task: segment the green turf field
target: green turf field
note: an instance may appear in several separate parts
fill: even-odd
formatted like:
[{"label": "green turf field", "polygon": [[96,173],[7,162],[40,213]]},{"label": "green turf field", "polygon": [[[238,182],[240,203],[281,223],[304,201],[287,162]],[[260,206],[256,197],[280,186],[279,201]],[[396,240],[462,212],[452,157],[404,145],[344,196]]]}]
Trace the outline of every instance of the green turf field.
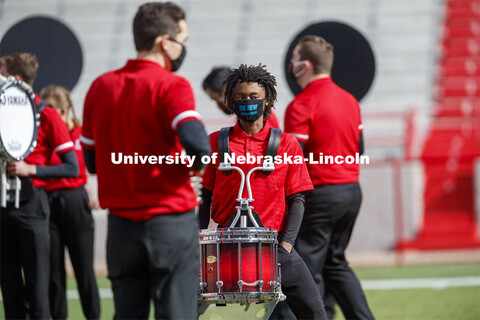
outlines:
[{"label": "green turf field", "polygon": [[[457,287],[426,289],[366,290],[367,299],[376,319],[449,319],[480,320],[480,286],[467,286],[465,287]],[[378,268],[359,268],[355,270],[360,280],[403,279],[436,278],[448,278],[474,276],[480,276],[480,264],[467,264],[463,265],[417,266]],[[79,299],[70,299],[69,304],[69,319],[84,319]],[[113,319],[113,298],[103,298],[101,302],[102,312],[102,319]],[[100,288],[108,289],[111,283],[105,278],[98,278],[98,284]],[[74,279],[68,279],[68,289],[77,289]],[[344,319],[339,309],[335,319]],[[4,319],[2,306],[0,313],[0,319]]]}]

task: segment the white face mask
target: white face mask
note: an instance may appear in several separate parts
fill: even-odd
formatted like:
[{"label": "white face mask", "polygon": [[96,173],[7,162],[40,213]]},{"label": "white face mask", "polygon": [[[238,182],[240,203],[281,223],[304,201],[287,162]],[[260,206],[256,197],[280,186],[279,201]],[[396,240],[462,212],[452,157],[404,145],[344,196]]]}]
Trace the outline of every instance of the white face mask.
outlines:
[{"label": "white face mask", "polygon": [[291,61],[290,63],[291,67],[290,74],[294,79],[295,80],[302,76],[306,71],[306,69],[303,69],[295,73],[293,72],[294,68],[298,67],[299,66],[304,65],[306,61],[304,60],[300,60],[302,61],[293,62]]}]

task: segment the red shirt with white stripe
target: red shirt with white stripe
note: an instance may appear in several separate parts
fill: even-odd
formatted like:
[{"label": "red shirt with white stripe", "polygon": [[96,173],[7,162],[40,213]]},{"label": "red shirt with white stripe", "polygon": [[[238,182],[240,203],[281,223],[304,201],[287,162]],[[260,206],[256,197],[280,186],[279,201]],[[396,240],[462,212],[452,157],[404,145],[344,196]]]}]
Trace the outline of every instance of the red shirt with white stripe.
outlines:
[{"label": "red shirt with white stripe", "polygon": [[[25,158],[25,162],[29,164],[43,166],[52,165],[48,162],[51,156],[54,152],[61,154],[71,150],[73,150],[73,144],[64,121],[56,110],[49,106],[43,108],[40,117],[40,125],[38,131],[37,144],[34,150]],[[33,177],[31,177],[34,187],[38,188],[46,186],[46,180]],[[35,101],[38,105],[41,101],[39,97],[35,94]]]},{"label": "red shirt with white stripe", "polygon": [[101,206],[108,209],[113,214],[137,221],[146,220],[156,215],[183,212],[193,209],[197,204],[196,197],[189,180],[189,173],[192,169],[183,164],[167,164],[163,161],[157,164],[139,164],[113,164],[122,156],[152,156],[156,157],[169,155],[173,156],[181,154],[183,149],[176,132],[179,125],[187,120],[200,119],[200,115],[195,110],[195,103],[192,89],[188,81],[181,77],[164,69],[161,65],[152,61],[141,59],[128,61],[123,68],[104,74],[94,81],[86,97],[84,109],[81,142],[84,148],[91,148],[95,151],[99,198]]},{"label": "red shirt with white stripe", "polygon": [[[71,140],[72,140],[74,145],[74,149],[79,167],[79,174],[77,178],[72,178],[50,179],[47,180],[46,191],[53,191],[63,189],[71,189],[80,187],[86,184],[87,178],[86,169],[84,160],[83,151],[80,142],[81,127],[74,126],[70,133]],[[58,165],[62,164],[61,160],[57,153],[53,153],[50,158],[49,165]]]},{"label": "red shirt with white stripe", "polygon": [[[360,133],[363,129],[358,101],[349,93],[338,86],[329,77],[311,81],[295,98],[287,108],[285,115],[285,132],[292,134],[301,142],[305,143],[304,154],[313,153],[316,158],[321,153],[325,156],[340,156],[345,157],[350,155],[354,157],[359,153],[359,139]],[[322,185],[341,184],[358,182],[359,174],[359,164],[313,164],[307,163],[308,168],[313,185]]]},{"label": "red shirt with white stripe", "polygon": [[[313,190],[305,163],[295,164],[282,161],[282,164],[275,164],[275,170],[266,175],[259,171],[253,173],[250,180],[254,202],[251,204],[259,215],[264,226],[281,231],[285,231],[286,215],[286,197],[295,193]],[[218,158],[215,164],[208,164],[202,183],[205,188],[213,191],[211,210],[211,218],[217,223],[223,226],[227,225],[232,214],[236,211],[235,207],[241,180],[240,174],[234,170],[229,176],[218,170],[219,162]],[[230,132],[229,141],[229,151],[236,156],[249,154],[255,157],[265,155],[269,139],[271,126],[269,121],[265,121],[263,129],[259,132],[251,136],[245,133],[237,123]],[[283,158],[285,154],[292,156],[303,156],[301,148],[297,141],[290,135],[282,133],[277,154]],[[259,163],[231,164],[243,170],[245,177],[251,169],[262,165],[263,161]],[[218,141],[219,131],[210,134],[212,153],[218,153]],[[246,184],[242,196],[248,199],[248,194]]]}]

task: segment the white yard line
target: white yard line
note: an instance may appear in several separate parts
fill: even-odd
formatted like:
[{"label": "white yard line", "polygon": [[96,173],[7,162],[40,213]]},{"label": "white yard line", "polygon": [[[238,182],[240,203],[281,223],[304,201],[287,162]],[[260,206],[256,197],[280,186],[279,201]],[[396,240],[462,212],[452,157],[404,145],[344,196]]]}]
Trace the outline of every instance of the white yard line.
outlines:
[{"label": "white yard line", "polygon": [[398,279],[380,280],[367,280],[361,281],[362,287],[366,290],[385,290],[408,289],[418,289],[422,288],[433,289],[441,289],[455,287],[465,287],[480,286],[480,276],[470,276],[468,277],[435,278]]},{"label": "white yard line", "polygon": [[[360,281],[364,290],[388,290],[411,289],[442,289],[454,287],[465,287],[480,286],[480,276],[473,276],[469,277],[436,278],[397,279],[381,280],[368,280]],[[113,296],[110,289],[102,288],[100,291],[100,298],[112,298]],[[78,299],[78,292],[75,290],[68,290],[67,295],[68,299]]]},{"label": "white yard line", "polygon": [[[368,280],[360,281],[364,290],[390,290],[413,289],[438,289],[436,290],[455,287],[475,287],[480,286],[480,276],[470,276],[466,277],[435,278],[396,279],[380,280]],[[112,298],[113,296],[111,289],[107,288],[100,288],[99,293],[101,298]],[[79,300],[78,291],[75,289],[69,289],[67,292],[67,298],[71,300]],[[0,301],[4,300],[0,295]]]}]

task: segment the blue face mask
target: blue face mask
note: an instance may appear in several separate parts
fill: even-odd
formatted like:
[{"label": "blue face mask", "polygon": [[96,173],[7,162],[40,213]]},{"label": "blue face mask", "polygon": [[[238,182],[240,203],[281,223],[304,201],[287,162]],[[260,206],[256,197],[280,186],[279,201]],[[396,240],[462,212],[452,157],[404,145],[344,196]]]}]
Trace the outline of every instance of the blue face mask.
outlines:
[{"label": "blue face mask", "polygon": [[253,122],[257,120],[263,114],[264,108],[263,109],[265,98],[263,99],[249,99],[239,100],[233,101],[234,105],[234,111],[238,118],[243,120],[247,122]]}]

